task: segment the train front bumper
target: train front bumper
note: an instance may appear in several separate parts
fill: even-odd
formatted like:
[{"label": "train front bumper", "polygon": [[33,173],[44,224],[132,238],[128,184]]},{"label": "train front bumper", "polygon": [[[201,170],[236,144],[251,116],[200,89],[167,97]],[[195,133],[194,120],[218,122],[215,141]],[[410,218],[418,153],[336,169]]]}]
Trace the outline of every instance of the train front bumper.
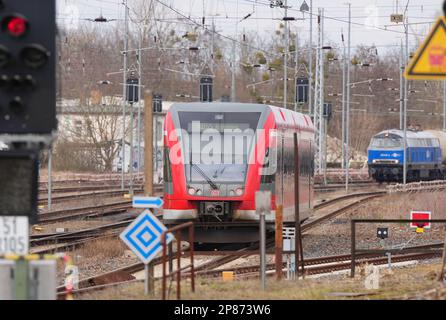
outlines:
[{"label": "train front bumper", "polygon": [[383,165],[369,164],[369,172],[370,176],[376,177],[379,176],[398,176],[403,174],[403,165],[399,164],[387,164]]}]

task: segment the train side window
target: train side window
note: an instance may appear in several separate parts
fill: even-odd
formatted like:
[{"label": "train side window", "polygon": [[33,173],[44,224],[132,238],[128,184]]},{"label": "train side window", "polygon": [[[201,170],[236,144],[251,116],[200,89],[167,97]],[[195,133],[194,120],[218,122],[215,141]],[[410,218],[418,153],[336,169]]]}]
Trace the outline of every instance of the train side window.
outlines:
[{"label": "train side window", "polygon": [[[275,152],[271,152],[269,147],[268,147],[265,152],[265,161],[263,165],[262,166],[263,168],[267,168],[275,164],[272,163],[271,155],[272,157],[274,153]],[[270,184],[274,182],[274,180],[275,174],[271,174],[267,175],[268,174],[263,174],[261,177],[261,183],[264,184]]]},{"label": "train side window", "polygon": [[171,161],[170,163],[169,151],[170,151],[168,147],[164,147],[164,157],[163,174],[165,182],[172,182]]}]

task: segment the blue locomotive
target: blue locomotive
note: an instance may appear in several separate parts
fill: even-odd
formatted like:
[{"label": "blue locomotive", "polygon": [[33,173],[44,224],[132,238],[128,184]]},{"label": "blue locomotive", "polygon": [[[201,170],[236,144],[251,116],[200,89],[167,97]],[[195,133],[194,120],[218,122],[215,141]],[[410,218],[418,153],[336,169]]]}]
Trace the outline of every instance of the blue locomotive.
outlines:
[{"label": "blue locomotive", "polygon": [[[406,134],[407,140],[407,148],[406,152],[407,160],[407,181],[414,181],[443,179],[445,176],[445,162],[446,150],[444,155],[441,147],[446,145],[446,133],[439,131],[420,131],[408,130]],[[404,133],[402,130],[392,129],[383,131],[372,137],[368,150],[368,160],[369,174],[376,182],[400,182],[403,180],[404,152]]]}]

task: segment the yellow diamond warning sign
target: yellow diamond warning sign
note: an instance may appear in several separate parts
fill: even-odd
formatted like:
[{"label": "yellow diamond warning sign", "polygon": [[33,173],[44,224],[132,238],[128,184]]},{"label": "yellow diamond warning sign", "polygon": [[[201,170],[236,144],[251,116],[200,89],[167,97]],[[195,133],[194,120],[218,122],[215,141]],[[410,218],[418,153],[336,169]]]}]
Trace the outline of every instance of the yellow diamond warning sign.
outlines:
[{"label": "yellow diamond warning sign", "polygon": [[404,78],[411,80],[446,80],[446,18],[444,17],[438,19],[430,33],[418,50],[415,55],[409,63],[405,70]]}]

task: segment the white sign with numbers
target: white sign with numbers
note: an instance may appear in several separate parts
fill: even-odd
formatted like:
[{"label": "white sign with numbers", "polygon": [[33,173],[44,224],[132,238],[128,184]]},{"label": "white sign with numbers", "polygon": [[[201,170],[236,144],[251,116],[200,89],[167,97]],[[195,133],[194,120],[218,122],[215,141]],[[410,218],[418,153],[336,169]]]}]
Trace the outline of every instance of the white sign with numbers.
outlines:
[{"label": "white sign with numbers", "polygon": [[25,216],[0,216],[0,254],[11,254],[24,255],[28,254],[29,244],[29,218]]}]

